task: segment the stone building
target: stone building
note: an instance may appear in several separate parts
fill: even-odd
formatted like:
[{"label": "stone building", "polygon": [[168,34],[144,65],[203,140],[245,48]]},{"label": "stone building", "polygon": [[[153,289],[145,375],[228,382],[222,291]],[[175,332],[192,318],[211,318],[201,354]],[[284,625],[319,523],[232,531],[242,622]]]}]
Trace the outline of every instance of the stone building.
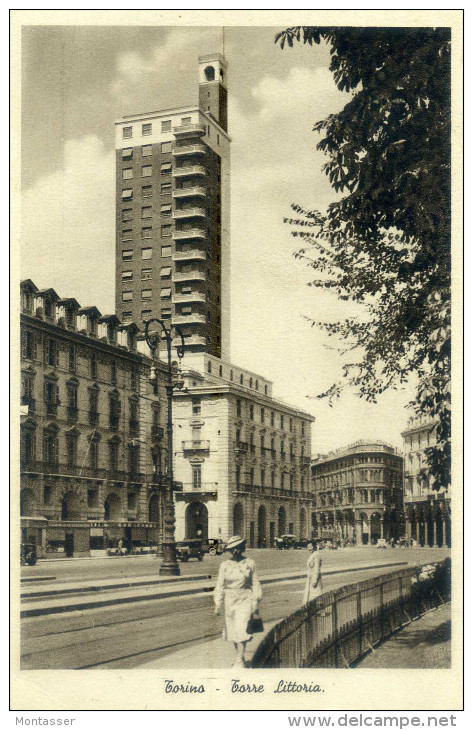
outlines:
[{"label": "stone building", "polygon": [[150,358],[139,352],[138,329],[134,324],[122,326],[115,315],[102,316],[97,307],[81,307],[74,298],[61,298],[53,289],[39,290],[30,279],[21,283],[21,517],[22,541],[36,541],[38,553],[87,555],[91,549],[104,549],[122,539],[124,546],[156,543],[159,536],[161,485],[166,460],[165,437],[162,420],[166,416],[163,365],[158,362],[155,379]]},{"label": "stone building", "polygon": [[300,537],[310,537],[313,497],[310,488],[311,415],[273,398],[272,385],[268,380],[210,355],[185,355],[183,360],[185,389],[174,394],[174,444],[176,480],[182,483],[182,491],[176,493],[176,539],[203,537],[227,539],[231,534],[244,534],[252,547],[271,546],[275,537],[285,533],[293,533]]},{"label": "stone building", "polygon": [[407,429],[403,433],[405,470],[404,471],[404,501],[406,525],[406,538],[416,540],[421,546],[451,546],[451,521],[450,498],[448,486],[436,491],[431,488],[432,479],[428,473],[425,449],[435,444],[435,438],[436,422],[425,418],[414,417],[409,420]]},{"label": "stone building", "polygon": [[312,487],[315,493],[316,506],[313,521],[315,536],[328,538],[353,539],[358,545],[375,543],[380,538],[398,538],[403,534],[402,505],[402,481],[403,463],[402,456],[393,447],[383,443],[359,442],[326,455],[320,456],[312,461]]}]

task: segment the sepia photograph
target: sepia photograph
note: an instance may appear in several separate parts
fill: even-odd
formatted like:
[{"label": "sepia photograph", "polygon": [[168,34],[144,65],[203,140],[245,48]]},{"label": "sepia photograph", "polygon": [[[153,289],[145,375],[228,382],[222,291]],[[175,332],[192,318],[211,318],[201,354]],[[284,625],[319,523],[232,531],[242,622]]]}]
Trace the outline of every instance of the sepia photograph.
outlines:
[{"label": "sepia photograph", "polygon": [[[12,11],[14,181],[13,300],[17,301],[12,440],[12,533],[13,619],[18,631],[12,663],[14,709],[178,709],[182,704],[209,709],[278,709],[295,704],[343,709],[341,682],[354,708],[460,709],[461,703],[462,557],[461,254],[461,188],[461,139],[462,11],[307,11],[307,25],[296,25],[289,11],[181,11],[101,11]],[[443,670],[445,694],[436,698],[434,683],[421,699],[416,689],[418,670]],[[369,700],[369,688],[378,675],[386,688]],[[154,682],[158,695],[142,700],[147,682]],[[398,696],[385,705],[390,676]]]}]

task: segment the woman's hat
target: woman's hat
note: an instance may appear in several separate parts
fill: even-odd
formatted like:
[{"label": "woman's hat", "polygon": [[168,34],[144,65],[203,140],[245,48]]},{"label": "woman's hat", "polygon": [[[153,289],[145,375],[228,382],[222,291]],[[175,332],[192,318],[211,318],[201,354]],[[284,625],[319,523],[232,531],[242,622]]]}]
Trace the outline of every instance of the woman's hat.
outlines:
[{"label": "woman's hat", "polygon": [[246,539],[238,535],[237,535],[230,537],[225,548],[226,551],[230,551],[246,543]]}]

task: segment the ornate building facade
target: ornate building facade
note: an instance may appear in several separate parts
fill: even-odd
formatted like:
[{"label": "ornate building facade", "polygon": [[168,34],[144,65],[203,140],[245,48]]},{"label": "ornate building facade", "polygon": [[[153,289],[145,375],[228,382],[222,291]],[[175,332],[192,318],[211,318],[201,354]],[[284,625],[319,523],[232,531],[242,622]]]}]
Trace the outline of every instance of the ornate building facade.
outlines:
[{"label": "ornate building facade", "polygon": [[176,493],[176,539],[203,537],[227,539],[231,534],[245,534],[251,547],[269,547],[277,536],[291,532],[301,537],[310,537],[313,500],[310,484],[311,415],[272,398],[272,384],[262,377],[207,354],[183,356],[185,389],[174,394],[174,432],[175,476],[182,485],[182,491]]},{"label": "ornate building facade", "polygon": [[381,538],[396,539],[402,535],[404,527],[402,517],[402,481],[403,463],[402,456],[393,447],[383,443],[358,442],[350,446],[338,450],[327,455],[320,456],[312,461],[312,485],[315,496],[315,511],[313,515],[314,536],[354,540],[358,544],[372,544]]},{"label": "ornate building facade", "polygon": [[115,315],[102,316],[97,307],[83,307],[73,298],[61,298],[53,289],[39,290],[30,279],[21,284],[21,525],[23,542],[36,542],[38,553],[86,555],[93,549],[104,549],[122,539],[124,546],[157,543],[160,531],[162,482],[166,467],[165,431],[162,421],[166,414],[163,366],[160,362],[152,372],[152,360],[144,353],[137,326],[133,324],[122,326]]},{"label": "ornate building facade", "polygon": [[447,487],[436,491],[431,488],[432,479],[427,472],[427,463],[425,450],[435,443],[435,435],[436,421],[414,417],[409,420],[407,429],[403,433],[405,467],[404,478],[404,500],[406,524],[406,537],[410,540],[416,540],[421,546],[451,546],[451,521],[450,496]]}]

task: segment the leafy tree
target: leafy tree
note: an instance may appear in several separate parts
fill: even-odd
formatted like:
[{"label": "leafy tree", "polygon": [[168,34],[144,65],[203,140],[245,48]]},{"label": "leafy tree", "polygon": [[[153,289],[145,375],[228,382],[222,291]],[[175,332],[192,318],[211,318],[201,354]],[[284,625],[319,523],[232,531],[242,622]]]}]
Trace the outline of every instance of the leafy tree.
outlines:
[{"label": "leafy tree", "polygon": [[303,238],[303,247],[295,253],[318,273],[310,285],[336,293],[339,299],[359,303],[361,313],[339,322],[311,322],[341,340],[341,351],[352,356],[343,367],[343,379],[318,397],[338,398],[344,385],[355,386],[360,396],[372,402],[386,389],[402,387],[413,372],[419,377],[414,406],[415,411],[436,421],[437,444],[428,450],[429,469],[437,489],[450,483],[450,158],[450,28],[397,28],[299,27],[286,29],[275,37],[282,48],[297,41],[311,45],[326,42],[331,48],[331,69],[338,89],[351,95],[343,110],[316,123],[313,129],[322,135],[317,147],[329,157],[323,168],[340,199],[330,204],[326,212],[308,211],[293,205],[297,217],[288,220],[294,236]]}]

